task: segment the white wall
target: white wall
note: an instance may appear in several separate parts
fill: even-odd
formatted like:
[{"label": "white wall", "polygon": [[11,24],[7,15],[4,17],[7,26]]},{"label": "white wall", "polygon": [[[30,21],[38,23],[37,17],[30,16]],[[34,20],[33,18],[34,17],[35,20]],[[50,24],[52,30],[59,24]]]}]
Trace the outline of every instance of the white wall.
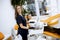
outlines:
[{"label": "white wall", "polygon": [[0,33],[1,31],[4,35],[12,33],[11,32],[11,30],[15,24],[16,23],[14,17],[14,10],[12,6],[11,7],[11,3],[10,0],[0,0]]},{"label": "white wall", "polygon": [[57,0],[58,8],[58,13],[60,13],[60,0]]},{"label": "white wall", "polygon": [[50,0],[50,11],[51,9],[50,15],[54,15],[57,14],[58,10],[57,9],[57,0]]}]

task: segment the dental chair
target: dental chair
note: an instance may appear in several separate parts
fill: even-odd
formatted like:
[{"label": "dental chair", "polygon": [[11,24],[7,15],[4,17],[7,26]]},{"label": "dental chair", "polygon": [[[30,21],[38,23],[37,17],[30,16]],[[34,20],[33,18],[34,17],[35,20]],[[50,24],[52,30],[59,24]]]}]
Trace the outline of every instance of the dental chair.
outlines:
[{"label": "dental chair", "polygon": [[1,31],[0,33],[0,40],[12,40],[11,37],[5,37],[8,35],[5,36]]},{"label": "dental chair", "polygon": [[22,39],[21,35],[17,35],[18,30],[18,26],[19,27],[16,23],[12,30],[12,40],[22,40]]},{"label": "dental chair", "polygon": [[[60,14],[57,14],[57,15],[49,17],[49,18],[45,20],[41,20],[39,21],[44,22],[48,24],[49,26],[49,27],[53,28],[53,26],[59,24],[59,22]],[[43,34],[56,38],[60,38],[60,35],[56,33],[47,31],[43,31],[45,32]],[[52,22],[52,20],[53,20],[53,21]],[[54,20],[55,20],[55,21],[54,22]]]},{"label": "dental chair", "polygon": [[0,33],[0,40],[3,40],[4,39],[4,35],[1,31]]},{"label": "dental chair", "polygon": [[43,36],[44,26],[45,26],[43,22],[40,22],[35,19],[31,19],[33,20],[29,20],[30,26],[31,27],[33,28],[31,29],[29,29],[28,40],[46,40]]}]

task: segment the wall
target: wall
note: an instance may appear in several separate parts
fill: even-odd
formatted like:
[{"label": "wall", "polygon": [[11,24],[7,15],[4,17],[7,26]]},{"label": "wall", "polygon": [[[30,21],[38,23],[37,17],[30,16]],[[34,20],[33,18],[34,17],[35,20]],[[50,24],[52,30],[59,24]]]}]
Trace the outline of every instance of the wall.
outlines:
[{"label": "wall", "polygon": [[11,7],[11,3],[10,0],[0,0],[0,32],[1,32],[5,35],[9,34],[10,36],[11,30],[15,24],[16,23],[14,17],[14,10],[12,6]]}]

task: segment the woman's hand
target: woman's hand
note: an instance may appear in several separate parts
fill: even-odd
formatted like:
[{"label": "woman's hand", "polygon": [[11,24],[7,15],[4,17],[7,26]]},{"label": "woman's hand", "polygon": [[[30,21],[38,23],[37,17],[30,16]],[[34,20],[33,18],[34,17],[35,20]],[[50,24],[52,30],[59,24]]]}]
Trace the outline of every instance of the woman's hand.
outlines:
[{"label": "woman's hand", "polygon": [[27,24],[29,24],[28,20],[26,23]]},{"label": "woman's hand", "polygon": [[29,29],[30,28],[30,24],[27,24],[27,28]]}]

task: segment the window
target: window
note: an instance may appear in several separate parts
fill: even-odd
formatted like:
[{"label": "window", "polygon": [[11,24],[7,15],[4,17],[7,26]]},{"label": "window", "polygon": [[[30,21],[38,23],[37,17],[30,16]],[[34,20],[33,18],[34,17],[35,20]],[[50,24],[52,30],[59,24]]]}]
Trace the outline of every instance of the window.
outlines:
[{"label": "window", "polygon": [[[46,0],[38,0],[38,3],[40,15],[47,15],[46,10],[46,4],[47,6]],[[29,0],[27,1],[28,7],[28,9],[33,16],[36,16],[36,11],[35,4],[35,0]]]}]

